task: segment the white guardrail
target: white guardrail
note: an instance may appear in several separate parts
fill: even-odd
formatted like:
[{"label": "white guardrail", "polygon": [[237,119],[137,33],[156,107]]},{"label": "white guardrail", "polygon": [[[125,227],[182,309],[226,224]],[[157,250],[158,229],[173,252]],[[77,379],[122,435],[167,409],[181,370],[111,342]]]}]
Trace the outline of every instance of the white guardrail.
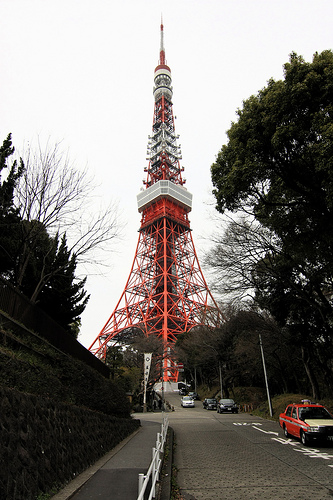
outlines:
[{"label": "white guardrail", "polygon": [[139,474],[139,482],[138,495],[137,500],[143,500],[145,492],[151,476],[151,488],[148,500],[155,498],[156,490],[156,483],[159,479],[160,470],[162,462],[164,449],[168,428],[168,417],[164,416],[161,428],[161,432],[157,434],[156,447],[152,448],[152,460],[146,474]]}]

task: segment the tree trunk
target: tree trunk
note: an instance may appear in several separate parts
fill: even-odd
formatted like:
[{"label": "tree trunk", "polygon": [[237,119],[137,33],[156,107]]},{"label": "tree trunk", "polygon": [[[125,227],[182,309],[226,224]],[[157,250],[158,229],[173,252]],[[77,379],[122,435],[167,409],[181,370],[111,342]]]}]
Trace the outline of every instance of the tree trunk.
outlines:
[{"label": "tree trunk", "polygon": [[311,386],[312,392],[312,398],[315,399],[320,399],[320,392],[317,380],[314,374],[310,364],[310,357],[308,351],[302,346],[301,345],[301,350],[302,358],[306,373],[308,377]]}]

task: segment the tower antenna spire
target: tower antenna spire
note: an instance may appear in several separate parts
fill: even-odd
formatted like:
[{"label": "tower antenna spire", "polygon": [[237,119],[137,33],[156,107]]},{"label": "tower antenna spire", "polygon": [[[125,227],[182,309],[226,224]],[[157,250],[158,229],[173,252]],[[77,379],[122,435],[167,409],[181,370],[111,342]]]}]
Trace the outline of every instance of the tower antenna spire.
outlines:
[{"label": "tower antenna spire", "polygon": [[165,65],[165,58],[164,39],[164,28],[162,14],[161,16],[160,35],[160,60],[159,64],[161,65]]}]

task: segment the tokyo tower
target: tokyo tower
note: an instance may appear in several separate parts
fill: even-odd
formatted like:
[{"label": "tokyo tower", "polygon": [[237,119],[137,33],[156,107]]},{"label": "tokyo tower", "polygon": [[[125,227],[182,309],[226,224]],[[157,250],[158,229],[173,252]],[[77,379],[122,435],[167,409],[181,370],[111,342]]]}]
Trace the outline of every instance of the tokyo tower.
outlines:
[{"label": "tokyo tower", "polygon": [[215,327],[223,321],[222,315],[209,290],[198,261],[192,237],[188,215],[192,206],[192,196],[184,186],[185,182],[182,176],[184,168],[180,166],[181,152],[177,142],[172,105],[173,90],[171,84],[171,71],[165,60],[163,24],[160,26],[160,47],[159,62],[154,73],[154,110],[152,132],[148,139],[148,167],[144,169],[147,174],[142,191],[137,195],[138,210],[141,214],[141,223],[138,242],[131,270],[124,290],[113,312],[89,349],[93,353],[100,358],[105,359],[107,348],[139,329],[148,337],[153,335],[161,341],[163,348],[163,380],[174,382],[178,380],[177,360],[174,355],[174,346],[178,336],[196,327],[204,325]]}]

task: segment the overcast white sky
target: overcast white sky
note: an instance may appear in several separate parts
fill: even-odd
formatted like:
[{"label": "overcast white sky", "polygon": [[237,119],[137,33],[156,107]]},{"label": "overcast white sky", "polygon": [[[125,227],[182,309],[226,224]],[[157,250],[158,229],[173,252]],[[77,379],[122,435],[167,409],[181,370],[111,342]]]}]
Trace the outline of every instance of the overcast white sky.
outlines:
[{"label": "overcast white sky", "polygon": [[61,142],[78,169],[87,168],[100,186],[99,193],[107,201],[118,201],[126,224],[122,242],[116,246],[110,245],[110,269],[101,269],[104,275],[88,277],[87,288],[92,297],[82,317],[82,329],[79,339],[86,347],[92,343],[111,314],[124,288],[134,256],[140,222],[136,201],[144,177],[147,137],[151,131],[153,115],[153,71],[158,62],[160,19],[163,13],[166,58],[172,72],[174,93],[174,113],[177,117],[175,130],[180,136],[187,188],[193,193],[193,210],[190,217],[196,249],[200,259],[205,244],[201,238],[212,230],[210,167],[226,138],[225,132],[236,118],[235,111],[242,106],[242,101],[265,86],[268,78],[282,79],[284,65],[293,50],[310,62],[314,52],[332,48],[333,0],[24,0],[0,0],[0,45],[1,57],[0,142],[11,132],[14,146],[20,151],[27,142],[39,139],[42,144]]}]

